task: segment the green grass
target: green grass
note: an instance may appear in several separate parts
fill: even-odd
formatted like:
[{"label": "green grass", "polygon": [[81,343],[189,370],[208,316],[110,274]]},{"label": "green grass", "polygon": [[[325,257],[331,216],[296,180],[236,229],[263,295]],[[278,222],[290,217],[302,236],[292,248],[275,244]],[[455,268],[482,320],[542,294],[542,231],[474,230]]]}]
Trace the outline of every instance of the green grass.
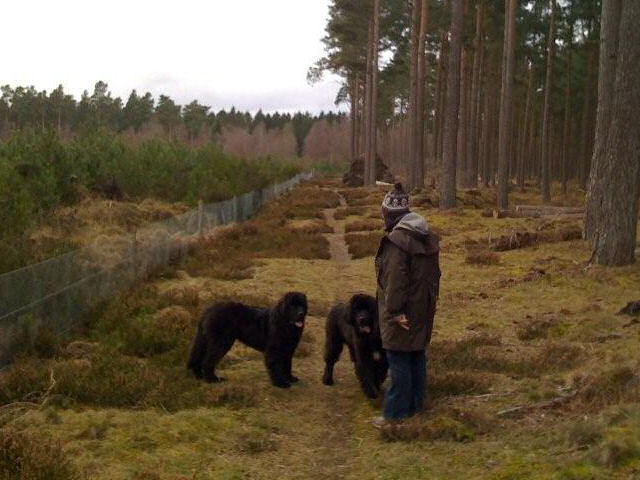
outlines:
[{"label": "green grass", "polygon": [[[55,338],[42,337],[39,348],[28,352],[0,376],[0,425],[28,439],[45,439],[41,455],[52,458],[53,469],[68,464],[81,478],[118,479],[320,478],[379,479],[431,478],[548,479],[634,478],[640,468],[640,387],[637,350],[640,327],[615,314],[640,292],[640,272],[636,266],[617,268],[586,267],[590,249],[581,239],[546,242],[499,253],[499,262],[468,260],[469,252],[488,252],[489,242],[515,231],[536,231],[545,221],[538,219],[483,217],[478,198],[485,202],[493,192],[465,193],[466,205],[454,215],[439,213],[425,199],[418,209],[441,236],[441,294],[429,358],[428,414],[412,420],[405,428],[381,432],[371,427],[370,418],[379,414],[381,401],[367,401],[360,391],[347,353],[337,365],[335,387],[321,385],[324,317],[332,304],[358,292],[375,293],[373,258],[381,232],[349,233],[345,238],[355,259],[341,264],[308,252],[324,240],[323,209],[337,208],[336,182],[318,182],[296,189],[290,196],[264,210],[255,221],[237,228],[197,247],[191,257],[173,270],[96,309],[71,344],[58,344]],[[206,386],[187,375],[184,364],[199,313],[212,301],[233,298],[258,306],[269,306],[288,290],[306,291],[311,312],[293,368],[302,382],[285,392],[270,386],[260,354],[236,344],[220,365],[220,373],[228,382]],[[371,221],[384,191],[343,188],[348,204],[361,204],[336,217],[342,224]],[[499,411],[522,405],[533,406],[521,415],[497,416]],[[538,193],[515,194],[519,203],[536,203]],[[555,407],[538,407],[563,395],[569,398]]]}]

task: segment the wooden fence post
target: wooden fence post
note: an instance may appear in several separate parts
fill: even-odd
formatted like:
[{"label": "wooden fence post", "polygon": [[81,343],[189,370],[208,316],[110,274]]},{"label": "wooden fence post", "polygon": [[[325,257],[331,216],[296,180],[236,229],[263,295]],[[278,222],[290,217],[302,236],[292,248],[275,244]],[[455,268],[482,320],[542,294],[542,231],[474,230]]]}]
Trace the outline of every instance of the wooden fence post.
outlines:
[{"label": "wooden fence post", "polygon": [[203,202],[200,198],[200,200],[198,200],[198,225],[197,229],[199,237],[200,236],[202,236],[203,232]]}]

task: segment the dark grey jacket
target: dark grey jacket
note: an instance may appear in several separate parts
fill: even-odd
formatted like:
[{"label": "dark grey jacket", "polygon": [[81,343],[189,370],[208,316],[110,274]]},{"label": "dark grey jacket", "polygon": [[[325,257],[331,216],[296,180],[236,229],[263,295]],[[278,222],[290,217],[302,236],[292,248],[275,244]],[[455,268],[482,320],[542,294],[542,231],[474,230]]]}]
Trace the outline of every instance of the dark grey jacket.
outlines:
[{"label": "dark grey jacket", "polygon": [[[385,349],[395,351],[417,351],[422,350],[430,343],[439,289],[440,270],[439,265],[439,243],[437,235],[430,231],[424,218],[415,213],[409,213],[386,235],[382,239],[376,256],[377,294],[382,342]],[[405,330],[394,321],[395,316],[405,314],[409,321],[409,331]]]}]

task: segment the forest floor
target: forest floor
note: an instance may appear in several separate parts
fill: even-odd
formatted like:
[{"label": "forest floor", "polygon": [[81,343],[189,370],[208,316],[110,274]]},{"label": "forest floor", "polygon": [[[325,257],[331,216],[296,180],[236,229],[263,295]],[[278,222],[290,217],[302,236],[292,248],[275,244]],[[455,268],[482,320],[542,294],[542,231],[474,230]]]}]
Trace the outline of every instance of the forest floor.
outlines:
[{"label": "forest floor", "polygon": [[[347,354],[336,366],[336,386],[322,386],[324,318],[331,305],[359,292],[375,292],[373,257],[383,228],[379,210],[384,189],[345,188],[334,180],[320,180],[303,185],[261,210],[255,220],[226,228],[196,247],[189,257],[137,288],[95,309],[69,344],[44,334],[11,367],[0,373],[0,433],[13,441],[0,441],[0,473],[20,461],[37,471],[60,472],[70,468],[86,479],[296,479],[547,478],[551,479],[640,478],[640,321],[616,313],[630,301],[640,300],[640,266],[618,268],[588,267],[589,247],[575,236],[580,224],[575,218],[492,218],[481,214],[496,201],[493,191],[460,192],[458,210],[440,213],[434,192],[413,196],[414,207],[441,237],[441,294],[429,359],[428,411],[403,427],[380,432],[369,423],[380,411],[381,401],[369,401],[361,394]],[[294,359],[294,371],[302,381],[286,391],[270,387],[260,354],[236,344],[219,367],[227,382],[208,386],[188,376],[184,364],[199,313],[214,300],[233,298],[265,307],[291,289],[306,292],[311,307],[303,338]],[[534,241],[529,247],[497,252],[491,248],[501,238],[516,239],[515,232],[529,232]],[[533,189],[511,195],[512,204],[538,204],[539,193]],[[576,190],[556,204],[581,205],[581,194]],[[49,473],[40,478],[67,478]]]}]

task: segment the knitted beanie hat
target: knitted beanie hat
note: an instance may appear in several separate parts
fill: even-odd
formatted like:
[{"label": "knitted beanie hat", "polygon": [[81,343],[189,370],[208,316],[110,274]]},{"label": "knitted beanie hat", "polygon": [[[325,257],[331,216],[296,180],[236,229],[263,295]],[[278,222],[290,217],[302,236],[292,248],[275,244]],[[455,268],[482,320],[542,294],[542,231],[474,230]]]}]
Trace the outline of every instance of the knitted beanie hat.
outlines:
[{"label": "knitted beanie hat", "polygon": [[393,190],[389,191],[384,197],[382,205],[382,209],[393,213],[410,212],[410,199],[409,194],[405,192],[401,183],[396,183]]},{"label": "knitted beanie hat", "polygon": [[391,231],[395,226],[406,214],[410,212],[410,202],[409,195],[404,191],[401,182],[394,185],[394,189],[388,192],[385,196],[382,203],[382,212],[385,224],[385,230]]}]

